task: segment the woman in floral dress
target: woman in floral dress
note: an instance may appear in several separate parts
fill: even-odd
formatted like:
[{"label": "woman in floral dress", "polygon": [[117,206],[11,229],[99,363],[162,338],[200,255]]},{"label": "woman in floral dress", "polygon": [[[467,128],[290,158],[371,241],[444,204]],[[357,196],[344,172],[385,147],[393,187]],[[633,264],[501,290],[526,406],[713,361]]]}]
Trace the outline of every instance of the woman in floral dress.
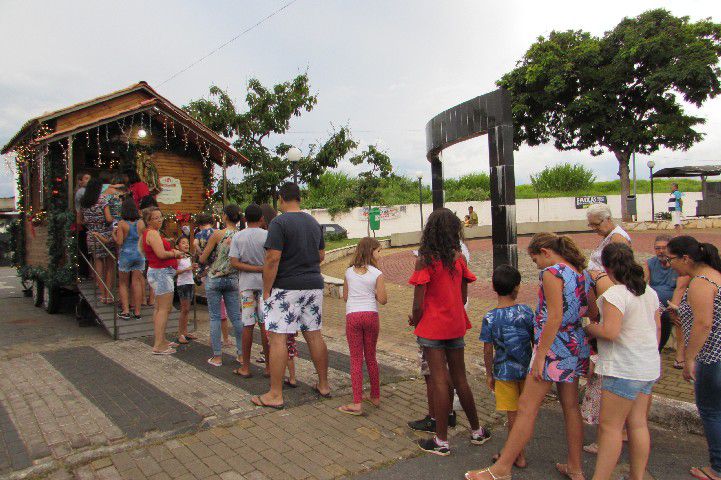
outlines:
[{"label": "woman in floral dress", "polygon": [[88,183],[84,194],[80,202],[80,213],[84,225],[88,231],[87,240],[88,252],[93,258],[94,267],[96,274],[96,282],[100,293],[97,300],[103,303],[112,303],[112,297],[111,292],[113,285],[115,262],[107,251],[114,252],[114,244],[112,240],[112,224],[113,220],[105,196],[101,196],[102,180],[93,177]]},{"label": "woman in floral dress", "polygon": [[567,463],[556,463],[556,469],[571,480],[583,480],[582,463],[583,426],[579,405],[578,379],[588,373],[590,346],[581,319],[591,309],[591,316],[596,316],[596,306],[589,306],[587,295],[592,283],[585,270],[586,258],[569,237],[546,233],[539,233],[534,236],[528,248],[529,255],[540,270],[539,301],[535,317],[534,334],[534,352],[529,373],[520,399],[518,416],[500,456],[493,467],[466,473],[466,480],[509,480],[515,459],[532,437],[537,415],[544,398],[551,388],[552,384],[556,382],[561,405],[564,413],[568,451]]}]

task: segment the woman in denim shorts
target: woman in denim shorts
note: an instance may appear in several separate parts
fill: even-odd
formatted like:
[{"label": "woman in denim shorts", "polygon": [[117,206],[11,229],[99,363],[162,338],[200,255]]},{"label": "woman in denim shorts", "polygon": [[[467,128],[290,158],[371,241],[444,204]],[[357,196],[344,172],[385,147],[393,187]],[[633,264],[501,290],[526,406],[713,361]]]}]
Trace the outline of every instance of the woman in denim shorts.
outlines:
[{"label": "woman in denim shorts", "polygon": [[178,263],[177,259],[183,256],[181,252],[172,248],[170,242],[161,237],[159,231],[163,222],[163,215],[158,207],[149,207],[143,210],[143,220],[146,225],[146,229],[143,233],[140,242],[148,262],[147,280],[150,286],[154,291],[156,297],[153,316],[155,331],[155,340],[153,348],[153,355],[167,355],[175,353],[176,343],[168,342],[165,336],[165,332],[169,313],[172,306],[174,287],[174,278]]},{"label": "woman in denim shorts", "polygon": [[[119,294],[123,312],[117,315],[120,320],[140,319],[141,306],[143,302],[143,273],[145,266],[145,259],[138,249],[139,236],[144,229],[144,224],[140,217],[136,204],[132,196],[128,194],[123,201],[121,208],[121,220],[113,232],[113,238],[116,244],[120,246],[118,258],[119,280]],[[131,318],[129,291],[132,292],[133,314]]]},{"label": "woman in denim shorts", "polygon": [[602,319],[601,323],[592,323],[585,328],[588,334],[598,339],[598,360],[595,372],[602,377],[602,390],[597,460],[594,478],[610,480],[622,449],[622,432],[625,424],[628,432],[630,459],[630,478],[643,478],[650,452],[650,436],[647,423],[653,385],[660,375],[661,364],[658,349],[661,325],[658,294],[645,283],[643,269],[635,260],[631,247],[621,243],[609,243],[602,251],[601,260],[610,280],[614,283],[596,301]]}]

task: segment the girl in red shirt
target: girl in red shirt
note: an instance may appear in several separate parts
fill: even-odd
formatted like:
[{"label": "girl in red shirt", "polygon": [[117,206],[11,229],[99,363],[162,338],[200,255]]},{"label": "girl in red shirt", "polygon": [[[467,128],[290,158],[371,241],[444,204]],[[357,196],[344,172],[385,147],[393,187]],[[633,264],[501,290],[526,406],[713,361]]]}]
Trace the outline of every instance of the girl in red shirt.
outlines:
[{"label": "girl in red shirt", "polygon": [[418,344],[422,347],[430,369],[430,382],[432,386],[436,428],[435,438],[418,441],[419,447],[427,452],[445,456],[450,454],[447,432],[452,399],[452,385],[456,390],[471,427],[471,443],[484,444],[490,437],[489,431],[480,426],[473,396],[467,381],[464,357],[464,335],[471,326],[464,307],[467,297],[467,284],[477,279],[470,271],[462,254],[460,244],[461,221],[454,213],[445,208],[434,210],[429,217],[422,236],[415,270],[408,283],[415,285],[413,311],[409,318],[409,325],[414,326]]}]

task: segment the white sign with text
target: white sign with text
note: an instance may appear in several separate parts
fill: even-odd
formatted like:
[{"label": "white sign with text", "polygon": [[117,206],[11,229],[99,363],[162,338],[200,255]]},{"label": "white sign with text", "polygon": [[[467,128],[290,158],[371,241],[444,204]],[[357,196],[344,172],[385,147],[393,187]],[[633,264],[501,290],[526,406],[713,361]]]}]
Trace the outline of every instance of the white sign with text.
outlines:
[{"label": "white sign with text", "polygon": [[168,176],[161,176],[159,179],[159,185],[162,189],[157,198],[157,203],[162,203],[167,205],[179,203],[181,202],[182,192],[182,188],[180,180],[176,178]]}]

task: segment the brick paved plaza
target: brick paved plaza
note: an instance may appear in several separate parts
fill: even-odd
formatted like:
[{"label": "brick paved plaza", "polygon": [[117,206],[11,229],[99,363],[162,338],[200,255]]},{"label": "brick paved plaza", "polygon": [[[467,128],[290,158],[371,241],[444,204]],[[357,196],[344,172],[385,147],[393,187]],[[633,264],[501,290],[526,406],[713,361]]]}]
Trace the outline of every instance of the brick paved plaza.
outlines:
[{"label": "brick paved plaza", "polygon": [[[0,316],[3,332],[0,343],[0,478],[18,478],[25,474],[57,479],[79,478],[174,479],[271,479],[336,478],[373,473],[372,478],[384,478],[388,464],[387,478],[405,478],[404,468],[424,464],[414,441],[421,436],[405,427],[406,421],[426,415],[425,386],[417,374],[415,340],[406,322],[413,292],[406,282],[413,265],[412,249],[384,250],[381,265],[389,281],[389,304],[381,308],[381,334],[378,347],[382,378],[382,406],[378,409],[368,406],[364,418],[343,415],[335,409],[350,400],[349,356],[345,338],[344,304],[341,299],[324,298],[324,334],[330,350],[330,381],[335,397],[323,401],[311,390],[316,378],[305,344],[300,342],[297,364],[299,388],[285,390],[287,409],[278,412],[254,407],[249,398],[268,388],[260,365],[253,365],[254,378],[245,380],[233,375],[235,347],[225,348],[223,368],[213,368],[204,363],[210,352],[205,306],[199,306],[199,341],[179,349],[177,356],[151,357],[149,342],[139,340],[112,342],[98,327],[78,328],[71,313],[51,316],[32,306],[30,299],[23,298],[12,269],[0,269],[0,283],[4,315]],[[478,338],[481,315],[495,304],[488,280],[491,262],[489,240],[471,240],[472,267],[480,279],[471,289],[470,315],[474,327],[467,337],[466,361],[481,420],[496,432],[505,432],[481,375],[482,350]],[[467,447],[467,429],[456,428],[452,441],[466,457],[426,467],[454,471],[472,459],[478,467],[502,444],[505,433],[495,436],[492,447]],[[659,445],[668,445],[669,452],[658,461],[681,455],[673,466],[657,467],[685,472],[688,454],[672,450],[673,437],[694,447],[691,458],[703,459],[705,445],[699,436],[659,431]],[[693,401],[692,389],[670,365],[674,355],[668,348],[664,355],[664,375],[654,393],[680,400]],[[522,300],[534,304],[536,273],[523,251],[529,238],[519,239],[520,262],[524,277]],[[636,253],[650,255],[654,232],[633,234]],[[560,425],[551,400],[543,423],[553,437]],[[346,259],[324,266],[324,273],[340,277],[346,266]],[[597,237],[585,234],[574,236],[586,250],[593,245]],[[514,478],[546,478],[542,470],[531,470]],[[705,240],[718,241],[719,232],[700,234]],[[428,473],[417,478],[452,478]],[[546,441],[542,432],[535,441],[536,446]],[[652,478],[682,478],[659,474]],[[588,472],[594,458],[586,458]]]}]

